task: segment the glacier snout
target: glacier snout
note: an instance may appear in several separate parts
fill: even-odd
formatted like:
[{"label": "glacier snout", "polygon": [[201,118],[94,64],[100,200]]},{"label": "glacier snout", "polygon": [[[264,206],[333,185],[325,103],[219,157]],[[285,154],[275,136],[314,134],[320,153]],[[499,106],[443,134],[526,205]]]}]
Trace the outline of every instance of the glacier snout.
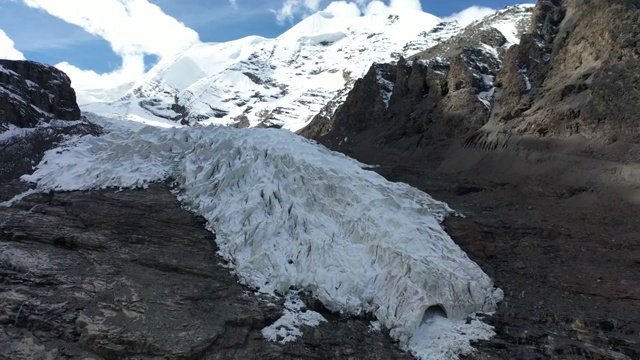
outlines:
[{"label": "glacier snout", "polygon": [[302,289],[312,292],[328,309],[347,314],[373,313],[404,349],[413,349],[419,355],[426,345],[417,337],[422,336],[425,314],[439,306],[450,321],[463,320],[474,313],[493,311],[501,297],[488,276],[458,247],[441,227],[440,221],[452,211],[447,205],[406,184],[389,182],[374,172],[363,169],[364,165],[284,130],[216,127],[168,129],[146,127],[138,130],[113,131],[101,137],[86,136],[47,153],[34,174],[23,178],[37,183],[40,190],[75,190],[108,187],[133,187],[168,178],[175,179],[177,195],[186,207],[207,219],[209,229],[215,232],[220,254],[229,261],[242,282],[262,292],[284,294],[290,289]]}]

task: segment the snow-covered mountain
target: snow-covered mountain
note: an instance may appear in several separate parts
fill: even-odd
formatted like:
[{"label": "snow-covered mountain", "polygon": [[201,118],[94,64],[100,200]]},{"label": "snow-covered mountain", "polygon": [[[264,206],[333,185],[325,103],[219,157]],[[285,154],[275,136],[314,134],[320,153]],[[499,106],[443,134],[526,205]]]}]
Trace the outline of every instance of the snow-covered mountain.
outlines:
[{"label": "snow-covered mountain", "polygon": [[[352,18],[336,17],[326,12],[319,12],[305,19],[275,39],[253,36],[229,42],[197,44],[183,53],[159,63],[140,79],[131,85],[101,92],[94,91],[81,97],[95,101],[84,105],[83,110],[111,116],[118,116],[155,124],[196,123],[236,124],[235,126],[280,126],[295,131],[306,125],[312,117],[320,112],[332,112],[342,101],[357,79],[363,76],[373,62],[391,62],[403,57],[408,57],[447,40],[465,30],[456,21],[444,21],[428,13],[414,11],[395,15],[371,15]],[[514,7],[515,11],[501,11],[486,18],[485,25],[495,27],[512,43],[519,38],[518,23],[531,15],[522,7]],[[480,26],[476,23],[469,26]]]}]

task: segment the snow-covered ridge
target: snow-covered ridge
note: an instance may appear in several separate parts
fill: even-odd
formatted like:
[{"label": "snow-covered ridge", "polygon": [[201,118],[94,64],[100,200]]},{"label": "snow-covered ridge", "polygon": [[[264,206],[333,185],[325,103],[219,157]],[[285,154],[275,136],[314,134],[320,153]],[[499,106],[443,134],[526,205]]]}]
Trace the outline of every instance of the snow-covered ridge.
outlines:
[{"label": "snow-covered ridge", "polygon": [[469,28],[486,29],[490,27],[494,28],[502,33],[505,37],[508,43],[504,46],[509,47],[515,44],[519,44],[521,35],[529,30],[529,28],[531,21],[530,14],[536,4],[520,4],[502,9],[493,14],[489,15],[484,18],[469,25]]},{"label": "snow-covered ridge", "polygon": [[[260,123],[281,125],[290,130],[296,130],[304,126],[340,90],[353,85],[353,80],[362,77],[373,62],[388,62],[414,53],[453,35],[459,27],[454,24],[445,31],[434,34],[430,32],[441,20],[425,12],[411,12],[398,15],[374,15],[355,18],[333,17],[330,13],[320,12],[305,19],[275,39],[267,39],[255,36],[224,43],[198,44],[173,58],[165,60],[155,66],[141,79],[135,82],[127,93],[112,104],[98,103],[84,104],[82,110],[125,117],[132,115],[158,121],[174,122],[186,116],[189,123],[199,122],[204,123],[230,124],[245,118],[254,126]],[[104,93],[104,101],[108,103],[123,94],[121,89]],[[90,95],[93,100],[101,97],[93,90]]]},{"label": "snow-covered ridge", "polygon": [[[504,9],[464,28],[455,21],[442,21],[433,15],[418,11],[392,15],[371,15],[352,18],[336,17],[326,12],[320,12],[308,17],[275,39],[254,36],[223,43],[199,44],[172,58],[166,59],[152,68],[145,76],[129,86],[104,91],[102,95],[95,91],[78,96],[90,102],[84,104],[83,110],[101,114],[170,125],[178,123],[226,124],[247,123],[251,126],[279,126],[295,131],[305,126],[315,114],[331,112],[343,102],[355,79],[361,78],[373,63],[386,63],[414,55],[464,32],[471,32],[490,27],[501,31],[511,44],[518,42],[523,24],[523,15],[530,5],[519,5]],[[95,102],[102,97],[104,102]]]},{"label": "snow-covered ridge", "polygon": [[[39,190],[77,190],[108,187],[134,187],[169,178],[175,179],[177,186],[176,194],[186,207],[206,217],[209,229],[215,232],[221,255],[229,261],[242,281],[262,292],[285,294],[291,289],[303,289],[311,292],[329,309],[347,314],[373,313],[403,348],[416,351],[423,358],[449,359],[451,354],[469,351],[469,333],[484,339],[492,335],[490,327],[478,321],[466,324],[464,320],[476,312],[492,312],[502,293],[494,288],[491,280],[450,238],[438,223],[452,211],[447,205],[406,184],[389,182],[375,173],[363,169],[363,164],[327,149],[287,131],[271,129],[235,129],[226,127],[178,128],[164,129],[151,127],[127,128],[121,123],[101,137],[85,136],[47,153],[34,174],[23,178],[37,183]],[[445,336],[438,341],[427,341],[441,326],[434,327],[433,313],[445,312],[452,329],[460,329],[451,340]]]}]

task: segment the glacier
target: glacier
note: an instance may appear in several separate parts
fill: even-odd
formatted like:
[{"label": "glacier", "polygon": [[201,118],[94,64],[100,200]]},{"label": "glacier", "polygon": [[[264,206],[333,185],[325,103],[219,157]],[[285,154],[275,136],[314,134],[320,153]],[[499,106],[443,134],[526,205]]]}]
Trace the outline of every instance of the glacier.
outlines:
[{"label": "glacier", "polygon": [[396,14],[373,14],[357,17],[338,17],[326,12],[319,12],[306,18],[276,38],[271,39],[258,36],[251,36],[223,43],[200,43],[175,56],[164,58],[142,77],[113,89],[82,89],[78,93],[80,105],[84,111],[131,120],[173,126],[181,122],[192,124],[237,124],[242,121],[252,126],[277,126],[296,131],[306,126],[313,117],[322,111],[328,117],[344,101],[355,80],[364,76],[373,63],[386,63],[396,61],[401,57],[407,58],[456,36],[494,27],[508,39],[505,49],[519,42],[520,35],[530,22],[532,5],[523,4],[505,8],[463,28],[455,21],[443,20],[422,11],[409,11]]},{"label": "glacier", "polygon": [[[389,182],[363,164],[285,130],[212,126],[189,128],[158,128],[92,116],[93,121],[102,121],[106,133],[99,137],[87,136],[71,139],[58,148],[47,152],[33,174],[22,179],[36,183],[38,191],[69,191],[112,187],[119,188],[144,187],[155,181],[172,180],[175,184],[175,194],[186,208],[205,217],[209,230],[215,233],[220,255],[227,260],[241,282],[260,292],[282,296],[295,291],[308,291],[329,309],[346,315],[373,314],[403,349],[412,351],[420,358],[450,358],[451,354],[470,351],[469,339],[492,337],[491,327],[477,320],[465,321],[475,313],[492,313],[503,296],[501,290],[494,288],[492,280],[447,235],[440,223],[452,210],[449,206],[406,184]],[[460,330],[452,341],[434,340],[443,321]],[[433,321],[434,312],[444,320]]]}]

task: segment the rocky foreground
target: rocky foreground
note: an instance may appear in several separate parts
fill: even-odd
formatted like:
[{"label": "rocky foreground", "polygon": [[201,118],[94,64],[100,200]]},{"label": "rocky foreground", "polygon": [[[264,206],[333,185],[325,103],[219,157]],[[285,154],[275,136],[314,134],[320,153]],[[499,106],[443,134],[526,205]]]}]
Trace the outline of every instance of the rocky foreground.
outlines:
[{"label": "rocky foreground", "polygon": [[[204,221],[182,209],[166,184],[156,184],[145,190],[108,190],[31,195],[9,207],[0,207],[0,270],[3,280],[0,286],[0,337],[1,359],[162,358],[225,359],[337,358],[368,359],[411,358],[398,350],[385,333],[371,332],[368,319],[343,319],[313,304],[330,321],[305,332],[301,340],[284,345],[265,341],[260,330],[280,318],[284,307],[277,299],[261,297],[239,283],[216,254],[214,235],[204,229]],[[450,217],[445,224],[453,239],[505,290],[505,299],[496,315],[486,319],[496,327],[497,336],[489,341],[476,344],[479,351],[473,359],[635,359],[640,355],[638,309],[640,298],[638,278],[639,207],[603,192],[563,187],[516,185],[434,175],[415,168],[383,166],[377,170],[393,180],[408,181],[446,201],[465,214],[466,218]],[[6,200],[26,189],[24,182],[5,182],[0,191],[0,200]]]},{"label": "rocky foreground", "polygon": [[[259,296],[246,287],[242,286],[217,255],[213,234],[205,230],[203,220],[182,209],[166,184],[156,184],[145,190],[109,190],[32,195],[9,208],[0,207],[0,325],[0,359],[121,359],[125,358],[146,359],[306,359],[343,358],[371,359],[410,358],[395,347],[387,335],[369,330],[369,322],[364,319],[344,319],[325,312],[328,322],[307,331],[299,341],[287,344],[271,343],[263,338],[261,330],[278,319],[284,310],[281,300]],[[25,185],[13,183],[2,187],[0,195],[4,201]]]},{"label": "rocky foreground", "polygon": [[551,185],[538,182],[501,182],[481,180],[472,175],[451,175],[422,168],[390,165],[379,168],[379,172],[391,180],[407,182],[447,202],[467,217],[449,217],[445,223],[446,231],[494,280],[505,292],[505,299],[494,316],[486,320],[496,327],[497,335],[490,341],[477,344],[480,353],[471,358],[483,359],[640,359],[640,276],[640,220],[636,217],[640,212],[640,204],[627,202],[623,197],[604,190]]}]

